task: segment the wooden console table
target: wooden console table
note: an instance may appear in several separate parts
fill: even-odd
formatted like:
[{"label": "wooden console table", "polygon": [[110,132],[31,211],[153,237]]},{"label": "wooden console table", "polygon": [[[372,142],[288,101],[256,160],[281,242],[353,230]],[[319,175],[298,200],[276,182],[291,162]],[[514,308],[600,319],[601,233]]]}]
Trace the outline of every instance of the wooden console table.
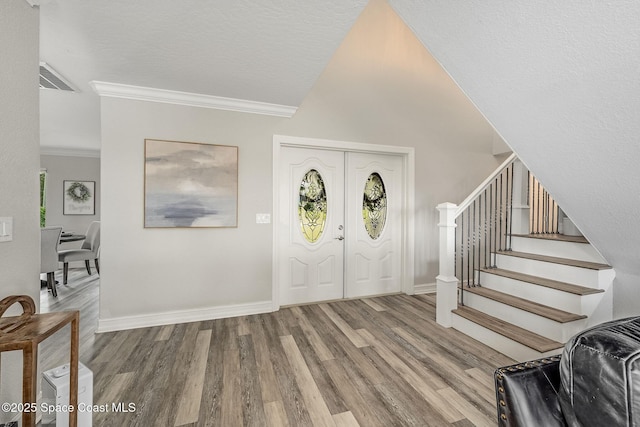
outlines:
[{"label": "wooden console table", "polygon": [[38,344],[58,331],[68,324],[71,324],[70,355],[70,387],[69,406],[74,409],[69,412],[69,427],[77,427],[78,372],[79,318],[79,311],[70,311],[36,314],[34,301],[29,296],[22,295],[6,297],[0,302],[0,316],[11,306],[16,303],[21,303],[23,310],[22,316],[0,317],[0,348],[0,352],[22,350],[23,354],[23,375],[22,394],[23,404],[28,404],[28,411],[22,411],[22,426],[27,427],[36,427],[36,412],[32,410],[36,408],[37,374]]}]

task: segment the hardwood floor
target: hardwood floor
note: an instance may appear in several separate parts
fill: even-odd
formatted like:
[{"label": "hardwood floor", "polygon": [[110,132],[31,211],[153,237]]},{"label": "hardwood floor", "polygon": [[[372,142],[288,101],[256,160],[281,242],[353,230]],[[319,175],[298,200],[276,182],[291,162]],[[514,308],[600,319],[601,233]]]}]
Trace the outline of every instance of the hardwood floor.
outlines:
[{"label": "hardwood floor", "polygon": [[[59,286],[57,302],[43,291],[42,311],[76,308],[81,310],[81,361],[94,372],[94,405],[107,405],[108,411],[93,414],[93,426],[414,426],[496,426],[495,396],[492,374],[496,367],[514,363],[511,359],[452,329],[445,329],[435,324],[435,295],[408,296],[400,295],[290,307],[274,313],[108,333],[96,334],[98,278],[75,270],[68,286]],[[62,336],[52,345],[41,347],[43,370],[65,362],[66,338]],[[115,412],[111,405],[121,403],[135,411]]]}]

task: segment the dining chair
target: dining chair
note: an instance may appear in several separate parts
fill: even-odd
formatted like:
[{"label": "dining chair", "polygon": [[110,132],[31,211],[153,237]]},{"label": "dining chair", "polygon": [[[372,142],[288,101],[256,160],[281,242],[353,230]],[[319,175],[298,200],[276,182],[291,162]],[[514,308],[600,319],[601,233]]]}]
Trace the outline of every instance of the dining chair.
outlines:
[{"label": "dining chair", "polygon": [[100,230],[100,221],[93,221],[90,225],[86,233],[86,236],[82,244],[81,248],[64,250],[58,252],[58,260],[63,263],[63,284],[67,284],[68,278],[68,266],[69,262],[78,261],[85,261],[85,264],[88,274],[91,275],[90,260],[94,260],[97,273],[100,274],[99,267]]},{"label": "dining chair", "polygon": [[47,273],[47,287],[51,292],[53,297],[57,297],[56,283],[55,280],[55,272],[58,268],[58,247],[59,241],[62,231],[62,226],[41,227],[41,269],[40,273]]}]

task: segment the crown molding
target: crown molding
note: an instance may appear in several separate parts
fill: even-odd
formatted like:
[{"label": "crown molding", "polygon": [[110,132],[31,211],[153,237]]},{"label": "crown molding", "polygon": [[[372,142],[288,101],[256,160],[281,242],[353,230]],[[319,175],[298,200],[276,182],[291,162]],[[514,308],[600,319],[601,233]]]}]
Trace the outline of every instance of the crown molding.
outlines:
[{"label": "crown molding", "polygon": [[240,112],[276,116],[290,118],[297,111],[296,107],[230,98],[176,91],[97,81],[91,81],[90,86],[100,97],[111,97],[172,104],[216,109]]},{"label": "crown molding", "polygon": [[43,155],[59,156],[80,157],[96,158],[100,158],[100,150],[98,149],[66,148],[68,147],[41,146],[40,149],[40,154]]}]

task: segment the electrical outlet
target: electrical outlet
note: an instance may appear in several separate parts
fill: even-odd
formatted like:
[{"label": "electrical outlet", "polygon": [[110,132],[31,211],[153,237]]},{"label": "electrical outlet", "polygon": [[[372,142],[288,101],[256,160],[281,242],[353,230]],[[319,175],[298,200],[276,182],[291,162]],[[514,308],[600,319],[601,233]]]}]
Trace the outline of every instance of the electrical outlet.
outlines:
[{"label": "electrical outlet", "polygon": [[0,242],[8,242],[13,240],[13,217],[0,217]]}]

